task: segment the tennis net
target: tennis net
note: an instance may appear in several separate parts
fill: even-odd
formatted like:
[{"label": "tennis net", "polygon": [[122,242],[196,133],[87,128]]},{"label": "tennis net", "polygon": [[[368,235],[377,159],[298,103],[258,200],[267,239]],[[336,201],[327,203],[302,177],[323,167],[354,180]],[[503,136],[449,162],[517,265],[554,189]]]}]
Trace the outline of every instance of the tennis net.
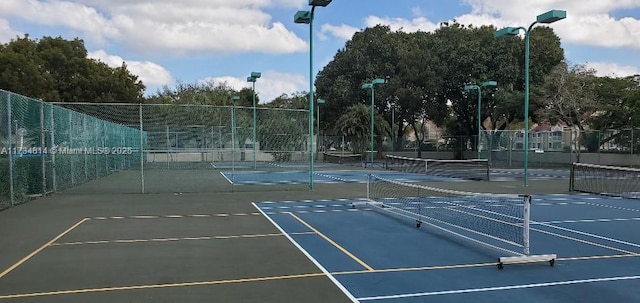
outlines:
[{"label": "tennis net", "polygon": [[628,198],[640,199],[640,169],[624,167],[609,166],[580,163],[573,163],[571,168],[570,187],[570,191],[577,191],[591,193]]},{"label": "tennis net", "polygon": [[451,160],[446,160],[426,159],[387,155],[386,158],[385,169],[406,172],[417,173],[436,176],[465,179],[470,180],[489,180],[490,176],[489,161],[485,159]]},{"label": "tennis net", "polygon": [[496,194],[486,194],[449,190],[400,182],[373,175],[369,175],[367,186],[367,202],[361,203],[378,210],[416,222],[417,228],[426,225],[476,244],[496,250],[509,255],[508,257],[501,257],[497,267],[501,268],[504,263],[520,263],[550,261],[552,266],[556,259],[556,255],[530,255],[529,233],[531,197],[518,195]]},{"label": "tennis net", "polygon": [[362,159],[363,159],[361,154],[347,154],[327,153],[325,152],[323,155],[324,162],[331,163],[339,164],[358,165],[362,165]]}]

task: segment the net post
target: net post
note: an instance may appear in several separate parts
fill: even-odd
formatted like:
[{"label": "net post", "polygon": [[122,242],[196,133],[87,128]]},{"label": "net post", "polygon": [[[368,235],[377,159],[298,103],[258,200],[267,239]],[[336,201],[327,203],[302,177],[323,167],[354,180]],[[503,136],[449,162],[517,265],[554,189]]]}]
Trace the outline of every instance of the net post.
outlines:
[{"label": "net post", "polygon": [[575,162],[574,164],[572,161],[570,170],[569,187],[569,192],[573,192],[574,190],[575,169]]},{"label": "net post", "polygon": [[523,224],[523,253],[528,256],[530,253],[530,224],[531,202],[531,195],[525,195],[524,198]]},{"label": "net post", "polygon": [[424,163],[425,174],[428,174],[428,160],[425,160]]},{"label": "net post", "polygon": [[11,207],[15,205],[14,185],[13,174],[13,151],[12,144],[13,140],[11,130],[12,129],[11,120],[12,115],[11,98],[12,94],[8,92],[3,92],[7,94],[7,135],[9,147],[8,157],[9,161],[9,166],[8,164],[9,172],[9,191]]},{"label": "net post", "polygon": [[367,200],[369,200],[370,202],[371,196],[370,198],[371,184],[370,186],[371,180],[371,175],[369,172],[367,175]]},{"label": "net post", "polygon": [[487,181],[491,181],[490,178],[490,162],[487,158],[486,165],[486,179]]}]

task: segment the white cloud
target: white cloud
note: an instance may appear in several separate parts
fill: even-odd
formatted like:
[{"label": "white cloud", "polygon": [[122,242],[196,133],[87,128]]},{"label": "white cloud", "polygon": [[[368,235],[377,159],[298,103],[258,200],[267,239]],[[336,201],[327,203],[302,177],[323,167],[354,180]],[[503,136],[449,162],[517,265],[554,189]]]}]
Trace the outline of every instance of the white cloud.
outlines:
[{"label": "white cloud", "polygon": [[606,62],[590,62],[585,64],[587,67],[596,70],[596,74],[599,76],[624,77],[629,76],[636,75],[640,74],[640,68],[632,66],[620,65],[616,63]]},{"label": "white cloud", "polygon": [[[423,17],[417,17],[412,19],[383,17],[373,16],[367,16],[364,21],[364,27],[373,27],[377,25],[384,25],[389,26],[392,31],[398,31],[411,32],[422,31],[427,32],[435,30],[438,26],[438,24],[432,22]],[[321,28],[321,38],[326,38],[324,33],[329,33],[334,36],[346,40],[351,39],[354,33],[358,32],[360,29],[355,27],[343,24],[341,25],[336,25],[324,24]]]},{"label": "white cloud", "polygon": [[411,32],[422,31],[427,32],[435,30],[438,26],[438,24],[432,22],[423,17],[417,17],[410,20],[402,18],[395,18],[372,16],[368,16],[365,20],[365,25],[368,27],[372,27],[376,25],[388,25],[391,29],[393,31],[401,30],[405,32]]},{"label": "white cloud", "polygon": [[640,49],[640,19],[630,17],[615,19],[610,15],[613,11],[640,7],[640,0],[583,0],[579,1],[559,0],[527,1],[495,0],[466,0],[472,7],[472,15],[483,15],[496,16],[496,22],[491,24],[503,26],[508,24],[519,26],[527,26],[533,22],[537,15],[553,9],[559,9],[568,11],[566,19],[550,25],[564,41],[577,44],[606,47],[626,47]]},{"label": "white cloud", "polygon": [[22,36],[23,34],[19,32],[12,29],[7,20],[1,19],[0,20],[0,43],[5,43],[9,42],[13,39],[14,39],[18,36]]},{"label": "white cloud", "polygon": [[353,35],[360,30],[360,29],[344,24],[335,26],[337,25],[323,24],[320,33],[322,34],[321,38],[327,38],[323,35],[326,33],[329,33],[336,37],[347,40],[351,39]]},{"label": "white cloud", "polygon": [[[629,17],[615,19],[610,15],[613,11],[640,7],[640,0],[584,0],[580,1],[568,0],[549,0],[527,1],[497,0],[465,0],[471,7],[471,13],[451,18],[462,24],[479,26],[484,25],[493,25],[499,28],[506,26],[527,26],[533,22],[537,15],[553,9],[567,10],[567,18],[556,23],[549,24],[564,41],[575,44],[613,48],[623,47],[640,49],[640,19]],[[390,26],[392,30],[401,30],[406,32],[425,31],[432,31],[437,29],[439,22],[448,20],[431,21],[423,17],[416,17],[411,19],[374,16],[368,16],[364,21],[364,27],[370,27],[380,24]],[[341,29],[354,28],[347,25],[334,26],[330,25],[323,25],[323,31],[343,39],[348,35],[348,31]],[[423,13],[418,7],[412,10],[414,15]]]},{"label": "white cloud", "polygon": [[[261,103],[266,103],[271,101],[284,93],[290,94],[302,91],[308,91],[308,83],[305,77],[299,74],[285,73],[274,71],[265,71],[256,83],[256,92],[258,95]],[[199,81],[202,82],[226,83],[230,87],[234,89],[239,90],[245,87],[252,87],[251,83],[246,82],[246,78],[240,78],[228,76],[222,76],[220,77],[208,77]]]},{"label": "white cloud", "polygon": [[290,53],[307,50],[307,43],[290,31],[280,22],[272,22],[271,17],[264,11],[265,7],[283,6],[288,7],[297,7],[304,3],[300,0],[188,0],[184,1],[150,0],[127,1],[121,0],[109,1],[87,0],[1,0],[0,5],[0,16],[24,19],[32,23],[50,26],[61,26],[83,34],[89,40],[100,43],[116,42],[124,44],[138,51],[182,55],[209,52],[219,53],[240,52],[256,52],[276,54]]},{"label": "white cloud", "polygon": [[107,54],[104,50],[99,50],[97,51],[89,52],[87,57],[99,60],[111,67],[121,67],[123,62],[125,62],[129,71],[133,74],[138,76],[141,81],[147,86],[157,87],[172,84],[174,81],[170,73],[162,66],[152,62],[146,61],[140,61],[126,60],[119,56]]}]

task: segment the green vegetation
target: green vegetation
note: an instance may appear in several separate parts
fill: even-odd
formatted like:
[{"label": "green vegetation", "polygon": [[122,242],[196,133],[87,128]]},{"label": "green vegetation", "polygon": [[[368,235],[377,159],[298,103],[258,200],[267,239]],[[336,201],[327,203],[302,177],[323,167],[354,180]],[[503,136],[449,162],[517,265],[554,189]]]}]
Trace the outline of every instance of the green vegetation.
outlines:
[{"label": "green vegetation", "polygon": [[87,58],[87,51],[82,40],[77,38],[71,41],[60,38],[45,37],[39,40],[34,40],[27,35],[0,46],[0,88],[27,96],[52,102],[142,102],[145,87],[138,77],[130,73],[124,63],[119,68],[111,68],[102,62]]}]

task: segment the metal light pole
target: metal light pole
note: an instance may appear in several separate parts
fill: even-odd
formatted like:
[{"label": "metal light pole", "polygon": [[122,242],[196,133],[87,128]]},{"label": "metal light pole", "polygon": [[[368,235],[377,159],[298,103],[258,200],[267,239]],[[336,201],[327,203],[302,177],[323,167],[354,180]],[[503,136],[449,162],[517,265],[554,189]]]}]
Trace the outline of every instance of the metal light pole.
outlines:
[{"label": "metal light pole", "polygon": [[313,116],[314,118],[313,109],[314,105],[313,88],[313,25],[314,11],[317,6],[324,7],[330,4],[332,0],[309,0],[308,3],[311,7],[311,11],[298,11],[294,16],[294,23],[303,24],[309,24],[309,31],[310,35],[309,40],[310,47],[309,58],[309,128],[309,149],[310,153],[309,162],[309,189],[314,190],[314,184],[313,180],[314,168],[313,143]]},{"label": "metal light pole", "polygon": [[377,78],[372,81],[373,82],[363,84],[361,89],[370,89],[371,91],[370,117],[370,163],[372,167],[374,160],[374,116],[375,84],[381,84],[385,83],[385,79]]},{"label": "metal light pole", "polygon": [[261,77],[261,73],[259,72],[252,72],[250,76],[248,77],[247,78],[247,82],[252,82],[252,89],[253,111],[253,134],[252,138],[253,142],[253,157],[254,169],[258,168],[257,167],[256,160],[257,147],[256,149],[257,144],[256,139],[256,125],[257,127],[256,120],[257,120],[256,105],[255,82],[256,84],[257,79]]},{"label": "metal light pole", "polygon": [[528,172],[529,130],[529,65],[530,57],[529,53],[530,43],[530,34],[534,26],[539,23],[546,24],[552,23],[566,18],[566,11],[562,10],[552,10],[537,16],[536,20],[528,28],[522,27],[506,27],[495,32],[494,36],[497,38],[504,36],[513,36],[519,34],[520,30],[524,30],[525,34],[524,38],[525,42],[525,75],[524,126],[524,186],[528,186]]},{"label": "metal light pole", "polygon": [[474,90],[478,90],[477,113],[477,129],[478,127],[476,145],[477,155],[476,159],[480,159],[480,149],[481,127],[481,111],[482,87],[493,87],[497,86],[497,81],[485,81],[481,86],[475,85],[465,85],[464,89],[467,91]]}]

